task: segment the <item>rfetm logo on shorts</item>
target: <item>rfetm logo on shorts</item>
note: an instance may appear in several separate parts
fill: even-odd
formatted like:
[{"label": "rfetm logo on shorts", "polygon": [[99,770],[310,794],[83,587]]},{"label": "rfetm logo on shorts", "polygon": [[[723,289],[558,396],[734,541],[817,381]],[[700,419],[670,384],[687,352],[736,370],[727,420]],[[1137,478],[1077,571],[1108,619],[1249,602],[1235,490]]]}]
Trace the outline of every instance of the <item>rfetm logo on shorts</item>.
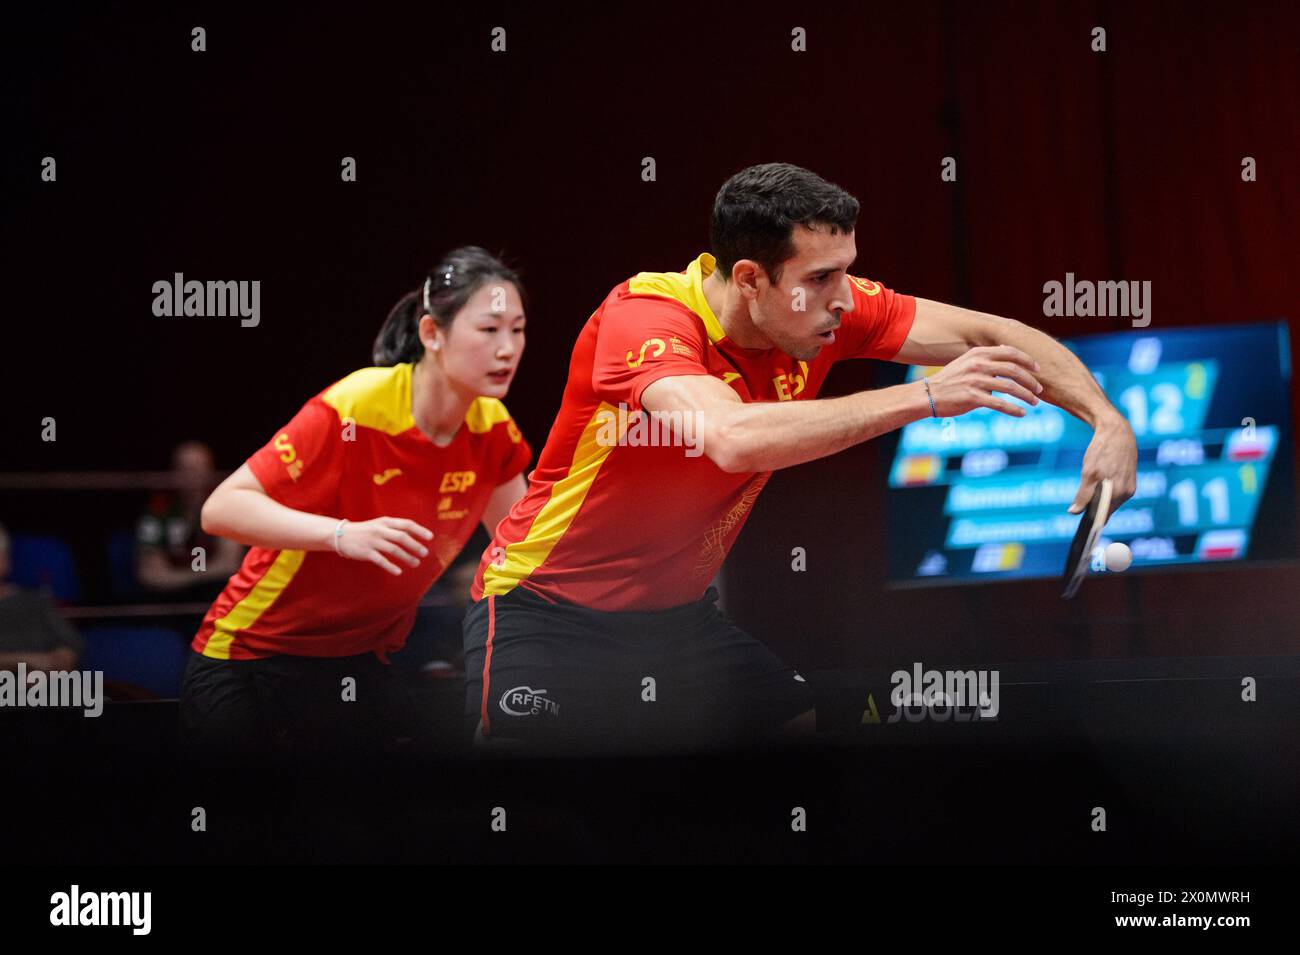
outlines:
[{"label": "rfetm logo on shorts", "polygon": [[546,713],[552,716],[558,716],[559,704],[548,698],[545,689],[533,689],[527,686],[521,686],[506,691],[501,698],[499,704],[502,711],[512,716],[533,716]]}]

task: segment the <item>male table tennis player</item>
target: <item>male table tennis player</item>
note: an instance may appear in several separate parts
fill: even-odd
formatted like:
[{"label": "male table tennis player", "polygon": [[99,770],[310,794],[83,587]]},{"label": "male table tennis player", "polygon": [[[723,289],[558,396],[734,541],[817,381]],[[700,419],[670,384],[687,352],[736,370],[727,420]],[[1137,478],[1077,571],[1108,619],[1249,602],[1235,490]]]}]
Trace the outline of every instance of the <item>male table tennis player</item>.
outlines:
[{"label": "male table tennis player", "polygon": [[[1013,320],[901,294],[848,272],[856,257],[857,199],[806,169],[777,162],[746,168],[729,179],[717,194],[711,221],[711,253],[700,254],[682,273],[642,272],[613,289],[582,329],[574,348],[561,407],[526,492],[499,525],[478,569],[465,622],[467,709],[479,740],[624,748],[741,742],[769,734],[803,733],[815,726],[813,695],[802,677],[728,619],[710,585],[771,471],[818,459],[928,416],[947,418],[981,407],[1018,417],[1039,399],[1062,407],[1094,428],[1071,513],[1079,513],[1103,476],[1115,481],[1115,508],[1135,492],[1136,446],[1131,428],[1076,357],[1047,334]],[[926,379],[834,398],[816,399],[832,364],[854,357],[942,367]],[[827,499],[827,520],[852,501]],[[643,410],[671,427],[645,429]]]}]

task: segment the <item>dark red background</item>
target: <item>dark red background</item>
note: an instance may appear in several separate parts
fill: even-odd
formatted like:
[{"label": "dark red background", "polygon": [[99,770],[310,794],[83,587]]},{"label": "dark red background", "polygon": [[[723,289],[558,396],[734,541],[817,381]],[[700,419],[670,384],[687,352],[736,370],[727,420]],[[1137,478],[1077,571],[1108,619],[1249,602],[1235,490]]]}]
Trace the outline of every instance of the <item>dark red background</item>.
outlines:
[{"label": "dark red background", "polygon": [[[1,470],[160,469],[177,440],[203,436],[233,468],[319,388],[368,361],[370,343],[389,306],[451,245],[473,242],[507,254],[523,268],[531,300],[528,352],[508,405],[538,448],[556,411],[573,337],[609,288],[637,270],[681,268],[705,246],[711,197],[727,175],[751,163],[780,160],[806,165],[860,197],[857,271],[904,291],[1019,318],[1058,336],[1126,329],[1124,320],[1042,318],[1043,282],[1077,277],[1152,281],[1153,329],[1297,315],[1299,14],[1294,4],[1092,3],[956,3],[640,5],[619,9],[506,4],[375,12],[359,4],[233,14],[214,4],[183,15],[134,5],[53,8],[13,21],[6,38],[6,308],[3,359],[5,402]],[[729,562],[731,612],[797,667],[866,667],[883,661],[1294,652],[1300,567],[1259,568],[1096,580],[1073,606],[1059,601],[1054,581],[900,592],[885,590],[882,449],[869,445],[773,477]],[[261,280],[262,326],[244,330],[235,319],[155,319],[150,285],[179,271],[191,278]],[[71,532],[123,507],[119,496],[5,494],[0,519],[16,530]],[[873,386],[878,369],[866,362],[837,368],[830,393]],[[57,157],[58,183],[39,182],[40,158]],[[339,181],[341,157],[357,158],[359,182]],[[42,444],[39,420],[55,416],[60,440]],[[958,158],[958,182],[940,181],[941,157]],[[206,27],[208,52],[191,53],[189,29]],[[807,28],[808,53],[790,52],[792,27]],[[490,29],[506,27],[508,52],[490,52]],[[808,572],[790,571],[791,547],[807,548]],[[1090,50],[1092,27],[1107,28],[1107,53]],[[1242,157],[1258,160],[1258,182],[1241,181]],[[656,158],[657,182],[640,180],[644,156]]]}]

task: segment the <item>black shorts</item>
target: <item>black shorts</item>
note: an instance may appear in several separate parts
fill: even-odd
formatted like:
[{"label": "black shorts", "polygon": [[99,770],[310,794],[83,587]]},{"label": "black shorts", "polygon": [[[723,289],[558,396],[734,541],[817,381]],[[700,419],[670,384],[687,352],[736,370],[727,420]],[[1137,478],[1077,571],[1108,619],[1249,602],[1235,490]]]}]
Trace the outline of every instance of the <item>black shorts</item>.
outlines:
[{"label": "black shorts", "polygon": [[[276,756],[309,756],[348,752],[380,752],[404,734],[419,732],[417,719],[399,676],[372,653],[335,658],[278,655],[256,660],[219,660],[191,651],[180,694],[181,737],[192,755],[214,759],[224,756],[239,760],[251,755]],[[347,677],[355,681],[355,685],[343,683]]]},{"label": "black shorts", "polygon": [[605,612],[547,600],[520,586],[506,594],[484,598],[471,605],[464,620],[468,720],[479,723],[484,737],[605,748],[730,744],[752,739],[814,708],[813,694],[801,676],[734,624],[718,606],[714,587],[700,601],[655,612]]}]

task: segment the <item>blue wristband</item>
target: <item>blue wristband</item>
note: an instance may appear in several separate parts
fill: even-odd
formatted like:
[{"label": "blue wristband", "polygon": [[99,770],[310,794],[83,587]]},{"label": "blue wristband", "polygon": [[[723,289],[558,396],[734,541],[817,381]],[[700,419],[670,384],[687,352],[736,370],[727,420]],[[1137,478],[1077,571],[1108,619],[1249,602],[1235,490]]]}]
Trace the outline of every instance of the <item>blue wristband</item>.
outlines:
[{"label": "blue wristband", "polygon": [[932,417],[938,417],[936,408],[930,388],[927,377],[923,377],[922,381],[923,381],[931,409],[932,413]]}]

